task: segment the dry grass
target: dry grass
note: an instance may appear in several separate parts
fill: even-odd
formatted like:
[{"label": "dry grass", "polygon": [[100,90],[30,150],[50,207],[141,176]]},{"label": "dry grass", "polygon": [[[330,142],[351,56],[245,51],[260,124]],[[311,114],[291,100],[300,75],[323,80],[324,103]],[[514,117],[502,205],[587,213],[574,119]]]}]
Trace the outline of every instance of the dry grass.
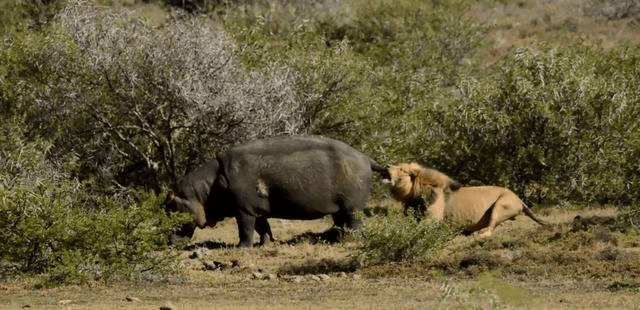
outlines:
[{"label": "dry grass", "polygon": [[[123,284],[107,287],[72,287],[33,291],[23,289],[20,284],[0,286],[0,309],[19,309],[26,305],[39,309],[60,308],[59,301],[72,300],[64,309],[156,309],[170,301],[180,309],[205,309],[214,306],[218,309],[285,309],[292,308],[315,309],[423,309],[428,308],[465,309],[570,309],[630,308],[637,306],[640,270],[636,238],[610,229],[611,218],[617,214],[614,208],[591,209],[583,211],[550,208],[535,211],[553,225],[549,227],[540,227],[528,218],[521,217],[498,227],[494,237],[458,237],[446,248],[446,252],[429,262],[415,262],[360,268],[345,264],[357,245],[349,239],[341,243],[329,244],[299,237],[314,236],[331,227],[330,219],[311,221],[293,221],[271,220],[272,229],[278,241],[268,246],[249,249],[237,249],[231,246],[237,242],[237,229],[233,220],[228,220],[214,228],[197,231],[189,250],[180,252],[186,277],[166,285],[134,286]],[[141,301],[126,301],[126,296],[135,297]],[[581,222],[574,221],[575,215],[581,215]]]},{"label": "dry grass", "polygon": [[635,44],[640,43],[640,36],[638,30],[638,17],[618,13],[622,17],[613,19],[601,18],[611,10],[604,2],[630,3],[634,1],[606,1],[584,0],[561,1],[547,0],[539,1],[523,0],[517,1],[480,2],[468,13],[477,20],[486,22],[492,27],[487,39],[488,45],[481,53],[485,66],[491,65],[510,48],[523,46],[536,47],[555,47],[567,44],[569,41],[576,40],[586,45],[607,49],[628,42]]}]

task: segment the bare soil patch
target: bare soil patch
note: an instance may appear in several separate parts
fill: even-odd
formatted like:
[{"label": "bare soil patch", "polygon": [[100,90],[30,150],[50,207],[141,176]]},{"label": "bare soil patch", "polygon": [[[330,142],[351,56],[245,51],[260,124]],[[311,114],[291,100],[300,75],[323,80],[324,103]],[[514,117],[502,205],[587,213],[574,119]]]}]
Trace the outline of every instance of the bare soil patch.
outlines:
[{"label": "bare soil patch", "polygon": [[198,231],[189,247],[179,252],[185,277],[168,284],[117,284],[110,286],[90,286],[35,290],[27,290],[19,283],[0,285],[0,309],[157,309],[170,303],[177,309],[345,309],[423,309],[427,308],[466,309],[576,309],[617,309],[637,307],[640,297],[637,293],[640,282],[639,250],[636,235],[629,232],[621,233],[615,226],[616,209],[608,208],[577,212],[558,209],[535,210],[553,226],[541,227],[525,217],[519,217],[498,227],[494,237],[456,237],[441,255],[432,260],[361,268],[353,264],[349,258],[359,245],[348,237],[338,243],[325,242],[320,236],[331,227],[331,220],[301,221],[272,220],[271,225],[277,241],[267,246],[250,249],[236,249],[237,229],[233,220],[228,220],[214,228]]}]

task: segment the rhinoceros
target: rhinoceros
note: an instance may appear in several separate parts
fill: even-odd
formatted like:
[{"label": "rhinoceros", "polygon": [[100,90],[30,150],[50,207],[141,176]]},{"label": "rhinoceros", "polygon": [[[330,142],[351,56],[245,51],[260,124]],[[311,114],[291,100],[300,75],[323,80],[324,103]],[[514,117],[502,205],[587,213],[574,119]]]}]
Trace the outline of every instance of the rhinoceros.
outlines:
[{"label": "rhinoceros", "polygon": [[330,214],[336,226],[355,229],[361,224],[354,214],[356,210],[364,208],[369,197],[373,171],[383,174],[387,170],[367,156],[342,142],[320,136],[285,136],[253,141],[235,146],[183,177],[167,196],[165,204],[169,209],[192,213],[195,221],[176,234],[191,237],[196,226],[200,227],[213,226],[224,218],[235,217],[239,235],[239,247],[253,247],[253,231],[258,232],[261,245],[273,239],[267,218],[311,220]]}]

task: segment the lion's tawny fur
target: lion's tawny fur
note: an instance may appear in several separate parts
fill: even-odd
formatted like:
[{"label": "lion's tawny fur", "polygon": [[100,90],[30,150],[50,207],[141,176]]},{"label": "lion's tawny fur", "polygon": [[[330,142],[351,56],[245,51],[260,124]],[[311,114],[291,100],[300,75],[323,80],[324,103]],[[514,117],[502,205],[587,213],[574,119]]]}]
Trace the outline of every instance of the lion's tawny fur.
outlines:
[{"label": "lion's tawny fur", "polygon": [[430,187],[443,186],[456,183],[457,182],[443,173],[433,169],[426,168],[417,163],[406,163],[395,166],[389,166],[388,171],[391,178],[390,183],[391,192],[395,199],[402,202],[405,202],[425,195],[426,192],[430,192]]},{"label": "lion's tawny fur", "polygon": [[539,224],[545,224],[535,216],[515,193],[504,187],[492,186],[483,186],[461,187],[459,183],[440,171],[424,167],[416,163],[405,163],[397,165],[387,166],[391,193],[395,199],[405,204],[407,209],[408,203],[422,198],[426,204],[429,215],[436,220],[443,220],[457,227],[464,228],[466,234],[481,231],[482,235],[491,235],[495,227],[506,220],[511,219],[523,212]]}]

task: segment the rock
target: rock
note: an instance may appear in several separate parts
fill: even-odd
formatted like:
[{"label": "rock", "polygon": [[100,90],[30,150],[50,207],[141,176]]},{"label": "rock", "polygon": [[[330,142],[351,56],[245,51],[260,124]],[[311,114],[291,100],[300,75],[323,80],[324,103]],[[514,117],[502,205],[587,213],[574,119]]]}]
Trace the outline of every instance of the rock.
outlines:
[{"label": "rock", "polygon": [[216,270],[216,266],[214,264],[206,262],[202,262],[203,266],[202,269],[205,270]]},{"label": "rock", "polygon": [[264,275],[262,273],[258,272],[254,272],[253,274],[252,272],[252,279],[260,280],[264,278]]},{"label": "rock", "polygon": [[239,260],[235,259],[231,261],[231,266],[232,268],[239,267],[240,267],[240,263]]},{"label": "rock", "polygon": [[213,263],[201,262],[203,263],[203,267],[205,270],[222,271],[228,267],[228,264],[216,261],[211,262]]},{"label": "rock", "polygon": [[130,296],[126,296],[125,299],[126,301],[131,302],[141,302],[141,300],[139,298]]},{"label": "rock", "polygon": [[302,281],[302,277],[293,275],[294,276],[288,275],[280,275],[279,277],[283,280],[290,282],[297,283],[303,282]]},{"label": "rock", "polygon": [[204,250],[201,248],[199,248],[193,252],[192,253],[189,257],[191,259],[195,259],[202,258],[204,254]]},{"label": "rock", "polygon": [[174,306],[171,302],[167,302],[165,305],[160,307],[159,309],[162,310],[177,310],[176,306]]}]

